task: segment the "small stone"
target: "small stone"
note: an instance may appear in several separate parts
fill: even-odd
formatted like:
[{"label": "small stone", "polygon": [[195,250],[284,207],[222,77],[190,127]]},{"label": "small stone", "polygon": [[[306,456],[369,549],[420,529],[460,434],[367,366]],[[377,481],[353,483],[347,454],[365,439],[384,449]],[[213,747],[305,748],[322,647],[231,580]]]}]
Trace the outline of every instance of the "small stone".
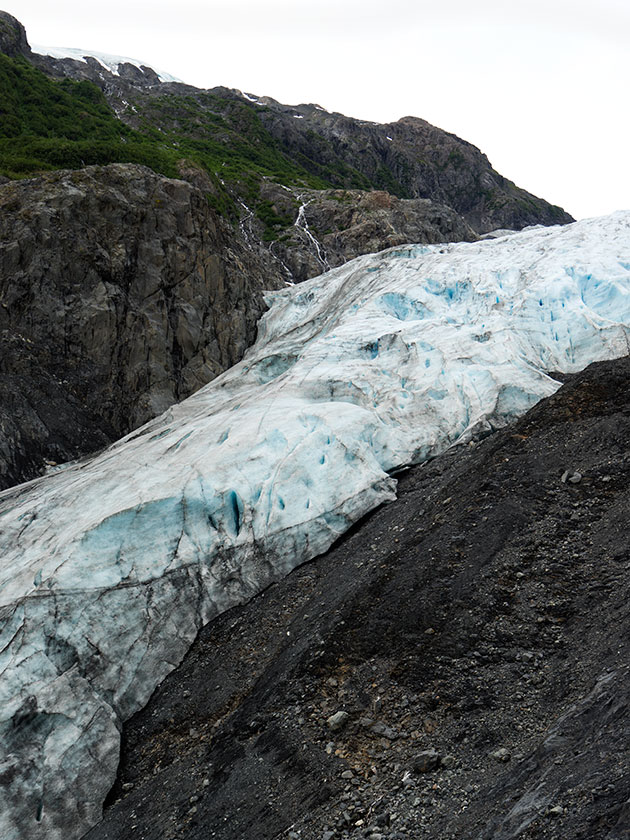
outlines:
[{"label": "small stone", "polygon": [[448,769],[452,769],[456,766],[458,762],[456,756],[450,755],[451,754],[444,756],[441,760],[441,764],[444,768]]},{"label": "small stone", "polygon": [[499,762],[506,762],[510,761],[511,757],[510,752],[504,748],[500,748],[490,754],[490,757]]},{"label": "small stone", "polygon": [[378,721],[369,728],[370,732],[376,736],[385,738],[389,740],[396,740],[398,737],[398,733],[387,725],[380,721]]},{"label": "small stone", "polygon": [[413,761],[413,768],[416,773],[423,773],[435,771],[439,766],[441,761],[441,755],[434,749],[419,752],[415,757]]},{"label": "small stone", "polygon": [[339,711],[327,718],[327,725],[332,731],[336,731],[341,729],[347,723],[349,716],[348,712],[343,711]]},{"label": "small stone", "polygon": [[558,805],[559,806],[555,806],[548,811],[549,815],[555,817],[562,816],[564,813],[564,809],[562,806]]},{"label": "small stone", "polygon": [[341,778],[344,779],[352,779],[354,776],[352,770],[346,770],[341,773]]},{"label": "small stone", "polygon": [[580,482],[582,478],[582,474],[581,473],[577,472],[575,473],[569,477],[568,481],[573,484],[576,484]]}]

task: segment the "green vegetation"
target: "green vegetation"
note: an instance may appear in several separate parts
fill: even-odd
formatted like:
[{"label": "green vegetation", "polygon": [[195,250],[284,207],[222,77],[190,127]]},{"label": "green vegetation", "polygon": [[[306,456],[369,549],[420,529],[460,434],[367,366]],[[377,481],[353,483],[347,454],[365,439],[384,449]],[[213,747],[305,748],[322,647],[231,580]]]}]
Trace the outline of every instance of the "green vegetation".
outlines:
[{"label": "green vegetation", "polygon": [[177,172],[176,162],[179,156],[171,149],[129,128],[113,115],[99,89],[88,81],[77,82],[66,79],[60,82],[52,81],[22,58],[12,59],[0,53],[0,173],[12,178],[26,176],[35,172],[63,168],[77,168],[85,165],[118,162],[142,163],[163,174],[174,176]]},{"label": "green vegetation", "polygon": [[264,224],[263,240],[268,242],[277,239],[281,232],[293,223],[291,217],[279,214],[274,210],[271,201],[264,200],[259,202],[256,208],[256,215]]},{"label": "green vegetation", "polygon": [[328,140],[310,129],[297,150],[287,153],[260,120],[267,108],[246,104],[228,93],[224,96],[202,91],[184,95],[170,92],[150,98],[143,96],[128,105],[125,117],[134,127],[115,117],[100,89],[89,81],[52,80],[23,59],[0,54],[0,174],[17,179],[48,170],[118,162],[141,163],[164,175],[177,178],[182,160],[202,167],[212,178],[214,189],[206,194],[211,207],[233,222],[239,214],[232,194],[242,196],[265,226],[265,237],[271,241],[290,223],[288,217],[277,215],[259,198],[261,179],[267,177],[284,185],[316,189],[335,187],[365,189],[381,187],[401,196],[405,191],[387,168],[381,167],[373,181],[339,158]]},{"label": "green vegetation", "polygon": [[395,178],[390,169],[384,166],[380,166],[375,174],[374,184],[378,189],[382,189],[400,198],[409,198],[410,196],[407,190]]}]

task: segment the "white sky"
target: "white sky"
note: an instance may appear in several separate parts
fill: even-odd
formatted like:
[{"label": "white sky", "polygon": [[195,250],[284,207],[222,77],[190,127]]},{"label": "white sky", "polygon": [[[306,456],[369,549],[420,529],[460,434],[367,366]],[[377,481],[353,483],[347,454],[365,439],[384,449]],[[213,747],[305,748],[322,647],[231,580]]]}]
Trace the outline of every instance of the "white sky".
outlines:
[{"label": "white sky", "polygon": [[385,122],[407,115],[416,115],[479,146],[497,170],[524,188],[565,208],[578,219],[630,207],[630,2],[623,0],[441,0],[302,0],[111,0],[99,4],[85,0],[4,0],[0,6],[24,23],[30,44],[84,49],[134,57],[202,88],[222,85],[273,97],[290,105],[308,101],[362,119]]}]

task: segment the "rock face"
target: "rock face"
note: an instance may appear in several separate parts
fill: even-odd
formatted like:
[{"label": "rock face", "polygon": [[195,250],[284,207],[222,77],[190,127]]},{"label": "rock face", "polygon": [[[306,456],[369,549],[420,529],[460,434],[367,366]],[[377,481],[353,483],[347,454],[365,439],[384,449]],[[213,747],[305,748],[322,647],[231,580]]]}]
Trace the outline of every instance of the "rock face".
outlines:
[{"label": "rock face", "polygon": [[44,462],[64,462],[106,444],[186,397],[240,359],[255,337],[256,323],[264,309],[262,289],[284,286],[283,278],[256,251],[242,247],[208,205],[204,193],[187,182],[168,179],[136,165],[113,165],[49,174],[30,181],[8,183],[0,188],[0,340],[3,349],[0,365],[0,418],[4,435],[0,455],[0,486],[4,487],[38,474]]},{"label": "rock face", "polygon": [[30,58],[31,52],[27,39],[25,28],[18,20],[6,12],[0,11],[0,52],[12,57],[24,56]]},{"label": "rock face", "polygon": [[451,208],[426,199],[399,199],[384,191],[342,190],[287,190],[266,182],[261,189],[261,197],[270,202],[273,212],[293,220],[270,246],[270,253],[279,259],[294,282],[300,282],[344,263],[358,255],[373,253],[395,246],[410,243],[430,244],[443,242],[474,241],[477,237],[472,228]]},{"label": "rock face", "polygon": [[[630,770],[627,745],[630,736],[629,597],[630,358],[596,364],[572,378],[553,396],[536,405],[522,420],[471,447],[444,455],[399,477],[398,502],[381,508],[323,557],[300,568],[248,604],[225,613],[203,630],[182,665],[160,686],[148,706],[124,727],[120,771],[102,823],[86,835],[91,840],[127,840],[132,824],[141,836],[259,840],[380,837],[414,840],[419,837],[502,840],[623,840],[629,832]],[[417,757],[432,750],[443,758],[435,769],[416,774]],[[332,733],[326,721],[341,710],[349,714],[344,728]],[[583,474],[580,483],[561,482],[566,469]],[[372,734],[377,721],[390,730],[389,738]]]},{"label": "rock face", "polygon": [[[520,229],[531,224],[562,224],[572,221],[571,216],[560,208],[530,194],[496,172],[484,154],[473,145],[416,117],[406,117],[388,124],[369,123],[326,111],[315,105],[285,106],[267,97],[260,100],[260,120],[282,146],[305,159],[319,162],[324,166],[332,166],[339,161],[358,170],[373,185],[403,198],[427,198],[454,209],[479,234],[498,228]],[[303,119],[294,119],[296,113]]]}]

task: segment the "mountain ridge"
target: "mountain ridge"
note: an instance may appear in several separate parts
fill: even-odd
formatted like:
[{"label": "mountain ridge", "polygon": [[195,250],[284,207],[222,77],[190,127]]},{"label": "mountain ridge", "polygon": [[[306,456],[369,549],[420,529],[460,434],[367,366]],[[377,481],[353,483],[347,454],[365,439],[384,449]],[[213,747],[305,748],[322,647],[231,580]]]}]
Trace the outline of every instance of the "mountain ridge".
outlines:
[{"label": "mountain ridge", "polygon": [[[162,83],[151,68],[120,63],[117,76],[98,63],[39,55],[30,50],[23,25],[3,12],[0,50],[8,55],[23,57],[51,77],[89,80],[98,86],[121,121],[142,132],[158,130],[177,146],[185,136],[205,155],[201,162],[225,182],[228,178],[217,166],[224,131],[244,140],[243,152],[255,163],[257,143],[279,156],[270,166],[279,166],[283,157],[312,177],[322,179],[322,187],[385,189],[401,198],[427,198],[448,204],[479,232],[506,227],[520,228],[535,223],[565,223],[573,220],[567,213],[520,189],[494,171],[486,158],[475,146],[416,117],[406,117],[384,126],[331,113],[314,105],[286,106],[267,96],[259,99],[225,87],[202,90],[180,83]],[[248,190],[238,179],[249,171],[247,162],[236,158],[229,188],[242,198]],[[268,165],[260,157],[258,174]],[[208,132],[214,139],[208,146]]]}]

